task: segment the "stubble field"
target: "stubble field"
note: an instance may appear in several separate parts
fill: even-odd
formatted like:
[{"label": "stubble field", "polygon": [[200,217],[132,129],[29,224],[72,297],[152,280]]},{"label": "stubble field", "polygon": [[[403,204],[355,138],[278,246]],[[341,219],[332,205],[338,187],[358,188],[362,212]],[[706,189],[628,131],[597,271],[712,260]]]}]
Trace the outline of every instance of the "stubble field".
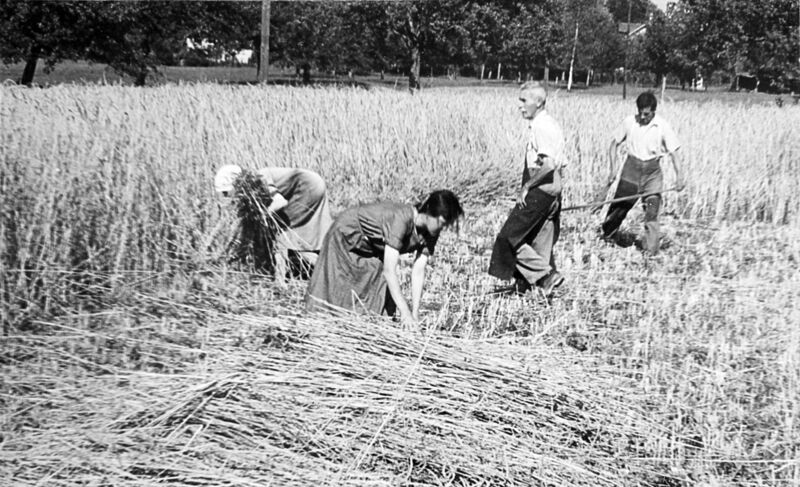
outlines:
[{"label": "stubble field", "polygon": [[[46,89],[0,88],[0,227],[3,336],[0,351],[0,477],[5,485],[800,485],[800,164],[800,106],[666,101],[658,109],[678,131],[689,181],[685,192],[667,194],[662,220],[670,244],[657,259],[645,261],[635,248],[611,248],[596,239],[600,217],[585,211],[564,213],[556,258],[568,282],[553,299],[487,296],[497,283],[485,273],[493,239],[511,206],[519,178],[525,125],[517,113],[515,89],[436,89],[415,96],[388,90],[174,85],[142,89],[113,86],[63,86]],[[443,234],[426,282],[424,322],[420,330],[405,330],[389,319],[349,316],[326,318],[302,312],[304,281],[277,282],[226,262],[226,247],[236,229],[232,208],[214,194],[211,180],[217,167],[233,163],[252,168],[270,165],[313,168],[325,178],[335,213],[350,205],[377,200],[413,201],[431,189],[448,188],[458,193],[468,212],[457,233]],[[607,170],[605,155],[610,130],[633,109],[633,100],[556,92],[547,104],[567,135],[565,206],[592,201]],[[642,218],[638,207],[627,220],[634,231]]]}]

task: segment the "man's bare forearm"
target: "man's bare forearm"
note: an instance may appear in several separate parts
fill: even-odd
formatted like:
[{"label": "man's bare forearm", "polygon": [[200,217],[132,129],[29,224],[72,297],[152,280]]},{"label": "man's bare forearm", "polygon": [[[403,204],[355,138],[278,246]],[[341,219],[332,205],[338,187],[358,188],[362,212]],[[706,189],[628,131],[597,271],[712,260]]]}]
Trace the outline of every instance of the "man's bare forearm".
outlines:
[{"label": "man's bare forearm", "polygon": [[542,157],[542,165],[538,168],[531,175],[529,180],[525,184],[526,188],[528,189],[539,186],[547,177],[553,173],[556,169],[549,157]]},{"label": "man's bare forearm", "polygon": [[612,140],[611,144],[609,145],[608,152],[609,171],[608,184],[610,185],[616,177],[617,170],[616,169],[616,162],[618,145],[615,140]]}]

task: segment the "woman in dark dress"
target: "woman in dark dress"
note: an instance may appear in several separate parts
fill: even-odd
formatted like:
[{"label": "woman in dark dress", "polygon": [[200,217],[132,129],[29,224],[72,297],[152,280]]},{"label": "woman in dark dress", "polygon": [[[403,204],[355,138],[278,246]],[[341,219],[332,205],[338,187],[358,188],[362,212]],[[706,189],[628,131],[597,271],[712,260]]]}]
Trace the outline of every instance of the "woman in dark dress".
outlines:
[{"label": "woman in dark dress", "polygon": [[[404,323],[415,323],[419,321],[419,309],[427,262],[434,250],[440,231],[456,222],[464,213],[455,194],[447,190],[433,191],[420,205],[381,202],[350,208],[339,215],[326,235],[308,287],[306,305],[308,310],[329,310],[342,309],[392,315],[397,312]],[[411,308],[402,294],[397,273],[399,254],[415,252],[411,278]]]}]

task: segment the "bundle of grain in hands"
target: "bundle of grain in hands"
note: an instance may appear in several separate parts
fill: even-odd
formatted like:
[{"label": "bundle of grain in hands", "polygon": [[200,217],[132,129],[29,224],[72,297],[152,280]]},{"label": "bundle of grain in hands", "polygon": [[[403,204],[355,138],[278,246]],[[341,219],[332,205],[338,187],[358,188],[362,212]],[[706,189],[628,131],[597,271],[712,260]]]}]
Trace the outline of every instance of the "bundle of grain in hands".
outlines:
[{"label": "bundle of grain in hands", "polygon": [[258,174],[244,169],[233,183],[233,195],[239,219],[239,228],[237,238],[232,244],[232,260],[245,264],[260,272],[271,273],[275,271],[275,245],[278,228],[278,223],[267,209],[272,201],[272,197],[263,179]]},{"label": "bundle of grain in hands", "polygon": [[[552,348],[462,340],[401,330],[389,320],[348,316],[329,318],[278,310],[272,318],[218,313],[210,308],[190,308],[163,300],[158,306],[120,312],[117,326],[108,323],[109,315],[44,324],[37,334],[7,339],[8,360],[2,363],[5,418],[0,463],[0,476],[15,484],[88,485],[385,485],[647,485],[667,481],[665,461],[681,444],[663,445],[667,433],[642,412],[641,399],[632,383],[589,361]],[[205,316],[202,330],[174,312],[178,309]],[[159,305],[171,314],[155,318]],[[102,329],[90,321],[105,320]]]}]

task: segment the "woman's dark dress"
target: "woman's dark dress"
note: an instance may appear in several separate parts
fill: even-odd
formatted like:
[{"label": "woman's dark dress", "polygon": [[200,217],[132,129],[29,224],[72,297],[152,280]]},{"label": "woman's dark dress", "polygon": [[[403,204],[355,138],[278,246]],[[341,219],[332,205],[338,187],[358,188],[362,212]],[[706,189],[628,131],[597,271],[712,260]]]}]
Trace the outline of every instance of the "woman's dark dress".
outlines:
[{"label": "woman's dark dress", "polygon": [[433,253],[437,239],[418,232],[414,223],[416,211],[413,205],[394,203],[376,203],[348,209],[337,217],[324,239],[318,260],[309,283],[305,306],[310,310],[329,310],[340,308],[349,310],[393,314],[394,304],[387,292],[387,284],[383,274],[383,258],[385,246],[390,245],[402,254],[421,250],[429,255]]}]

